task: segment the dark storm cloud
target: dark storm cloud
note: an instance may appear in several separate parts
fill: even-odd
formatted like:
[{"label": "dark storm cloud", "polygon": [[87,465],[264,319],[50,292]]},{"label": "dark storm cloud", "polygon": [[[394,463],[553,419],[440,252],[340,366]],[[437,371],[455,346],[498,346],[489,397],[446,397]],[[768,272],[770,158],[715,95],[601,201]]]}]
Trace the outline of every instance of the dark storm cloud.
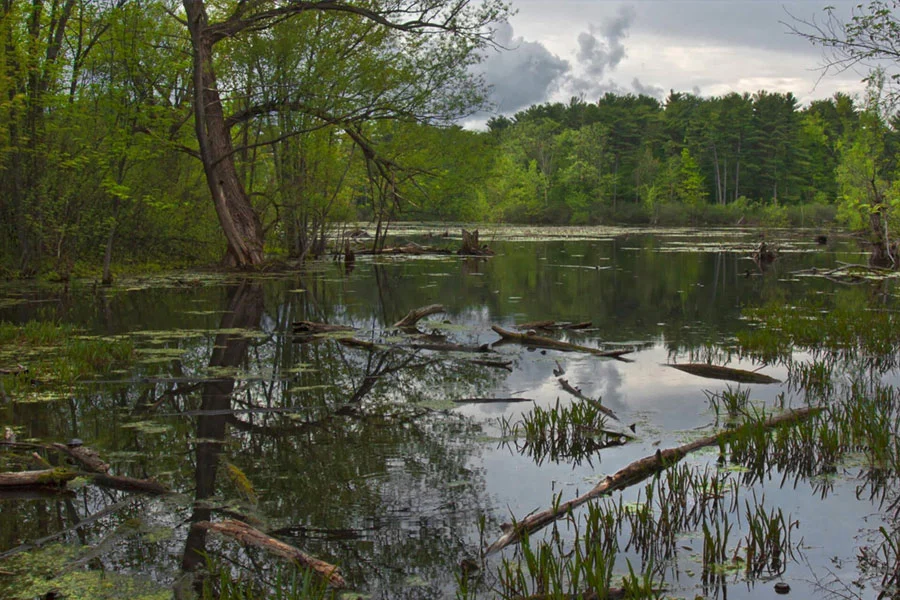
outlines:
[{"label": "dark storm cloud", "polygon": [[626,51],[622,41],[626,36],[634,17],[634,11],[627,7],[622,7],[614,18],[599,26],[589,25],[589,32],[583,32],[578,35],[578,50],[576,57],[579,64],[588,76],[599,78],[603,76],[607,68],[614,69],[621,61],[625,57]]},{"label": "dark storm cloud", "polygon": [[496,41],[503,47],[508,49],[490,53],[478,67],[492,89],[491,98],[497,112],[507,114],[528,106],[546,101],[559,87],[560,83],[571,68],[570,63],[553,54],[542,43],[525,40],[515,36],[512,26],[504,22],[497,29]]}]

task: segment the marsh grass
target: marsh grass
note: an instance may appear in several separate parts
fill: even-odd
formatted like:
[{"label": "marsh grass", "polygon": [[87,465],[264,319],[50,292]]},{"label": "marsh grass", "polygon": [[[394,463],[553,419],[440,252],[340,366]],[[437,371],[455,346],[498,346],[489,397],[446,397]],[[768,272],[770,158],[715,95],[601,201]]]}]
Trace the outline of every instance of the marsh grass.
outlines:
[{"label": "marsh grass", "polygon": [[324,580],[316,576],[309,570],[301,570],[291,565],[280,565],[274,568],[273,572],[264,577],[252,575],[246,570],[236,568],[222,560],[206,556],[206,571],[199,574],[199,600],[257,600],[263,598],[270,600],[330,600],[338,597],[337,592],[329,588]]},{"label": "marsh grass", "polygon": [[74,326],[42,321],[31,321],[20,326],[4,322],[0,323],[0,366],[9,367],[20,364],[28,368],[27,372],[14,375],[0,375],[2,390],[8,397],[17,400],[27,400],[43,397],[49,392],[64,391],[77,382],[89,380],[110,372],[114,367],[127,364],[135,359],[134,343],[128,339],[84,336]]},{"label": "marsh grass", "polygon": [[610,446],[623,444],[623,438],[606,429],[607,420],[601,409],[592,402],[577,402],[567,406],[562,406],[558,398],[556,404],[548,409],[537,406],[515,423],[505,417],[500,419],[501,434],[506,445],[514,445],[518,452],[529,455],[539,465],[548,460],[556,463],[566,460],[578,465],[585,461],[592,465],[591,459],[598,451]]}]

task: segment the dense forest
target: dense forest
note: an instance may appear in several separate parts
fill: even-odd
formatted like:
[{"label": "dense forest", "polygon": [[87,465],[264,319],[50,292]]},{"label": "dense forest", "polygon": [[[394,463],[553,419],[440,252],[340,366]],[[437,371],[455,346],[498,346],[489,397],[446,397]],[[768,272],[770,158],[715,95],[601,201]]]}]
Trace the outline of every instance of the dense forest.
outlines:
[{"label": "dense forest", "polygon": [[323,254],[327,237],[346,223],[372,220],[380,226],[398,219],[556,224],[654,223],[809,224],[834,219],[857,229],[868,225],[873,206],[889,206],[900,138],[899,123],[882,101],[883,76],[873,75],[866,98],[839,95],[802,106],[793,94],[768,92],[707,97],[673,91],[663,100],[647,96],[615,95],[533,106],[512,116],[493,116],[481,132],[458,125],[485,105],[485,91],[472,67],[491,43],[483,34],[485,25],[505,16],[503,2],[422,2],[416,20],[388,2],[369,12],[345,3],[186,3],[65,0],[4,0],[0,7],[0,267],[7,276],[52,272],[64,277],[80,269],[111,272],[111,264],[211,262],[226,254],[232,265],[257,265],[262,255],[302,258]]}]

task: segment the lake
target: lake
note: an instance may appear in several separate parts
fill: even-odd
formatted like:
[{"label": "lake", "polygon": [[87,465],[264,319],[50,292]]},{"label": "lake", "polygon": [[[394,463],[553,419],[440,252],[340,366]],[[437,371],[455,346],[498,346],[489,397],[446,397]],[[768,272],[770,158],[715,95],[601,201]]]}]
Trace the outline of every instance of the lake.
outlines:
[{"label": "lake", "polygon": [[[244,550],[234,541],[190,526],[197,521],[238,519],[340,567],[354,598],[455,598],[464,562],[480,562],[480,549],[501,535],[500,525],[577,496],[634,461],[727,427],[722,393],[744,393],[746,406],[775,411],[804,406],[810,390],[796,384],[793,365],[814,360],[816,353],[798,347],[788,360],[764,361],[741,346],[739,334],[759,328],[752,309],[817,302],[827,307],[854,304],[897,310],[896,290],[891,279],[838,281],[815,275],[843,264],[867,261],[854,239],[833,233],[822,245],[811,231],[764,233],[779,258],[763,269],[749,257],[760,241],[760,230],[521,229],[499,228],[480,233],[497,254],[486,259],[448,255],[358,257],[351,269],[328,259],[299,272],[262,274],[248,278],[211,272],[167,274],[122,280],[109,290],[81,281],[70,288],[8,285],[0,290],[0,321],[54,320],[79,326],[84,335],[130,340],[137,350],[134,366],[59,389],[47,384],[0,400],[0,426],[10,428],[20,442],[52,443],[79,438],[122,476],[156,479],[176,493],[154,497],[75,481],[67,495],[11,493],[0,497],[0,596],[29,599],[54,588],[88,586],[112,597],[188,597],[192,579],[183,573],[211,557],[272,582],[278,562],[256,548]],[[653,564],[654,581],[672,597],[775,598],[775,583],[788,583],[794,597],[878,597],[883,583],[875,555],[893,523],[889,497],[875,493],[859,456],[841,459],[826,472],[799,473],[772,460],[761,475],[712,448],[689,455],[683,464],[733,483],[720,516],[732,529],[722,540],[726,558],[714,573],[704,566],[705,539],[701,524],[676,533],[666,549],[639,543],[634,520],[620,530],[616,575]],[[511,435],[511,427],[537,408],[570,407],[582,401],[561,388],[560,377],[616,414],[624,431],[634,425],[634,439],[582,452],[544,452]],[[790,534],[789,551],[774,567],[748,574],[734,558],[745,553],[749,513],[760,507],[769,515],[780,509]],[[591,326],[536,334],[605,350],[634,350],[622,360],[503,342],[491,328],[546,320]],[[696,376],[667,365],[706,363],[765,374],[786,383],[742,384]],[[476,583],[478,598],[504,597],[496,571],[502,560],[518,561],[515,546],[489,557]],[[459,232],[420,226],[394,229],[395,239],[457,248]],[[599,502],[620,505],[620,515],[651,507],[644,482]],[[445,310],[419,321],[417,336],[392,326],[412,309],[437,303]],[[294,335],[292,324],[303,320],[351,327],[306,341]],[[537,535],[564,546],[574,540],[577,516]],[[844,362],[840,368],[870,368],[864,376],[896,385],[896,371]],[[5,350],[0,368],[22,362]],[[468,402],[464,400],[513,398],[524,402]],[[852,373],[835,372],[836,380],[849,382]],[[22,545],[39,541],[45,553]]]}]

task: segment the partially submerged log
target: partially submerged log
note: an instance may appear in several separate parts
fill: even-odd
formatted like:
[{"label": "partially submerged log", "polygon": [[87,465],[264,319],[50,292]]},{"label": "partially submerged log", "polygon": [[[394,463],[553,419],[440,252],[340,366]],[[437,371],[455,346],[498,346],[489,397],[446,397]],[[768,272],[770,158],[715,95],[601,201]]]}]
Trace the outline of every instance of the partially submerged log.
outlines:
[{"label": "partially submerged log", "polygon": [[760,265],[768,265],[775,261],[778,256],[778,249],[773,249],[768,246],[765,241],[761,241],[752,255],[753,260]]},{"label": "partially submerged log", "polygon": [[780,380],[761,373],[739,369],[701,363],[690,363],[686,364],[667,364],[666,366],[697,376],[712,379],[731,381],[741,383],[750,383],[765,384],[780,383]]},{"label": "partially submerged log", "polygon": [[347,585],[335,566],[306,554],[297,548],[270,536],[240,521],[230,519],[218,522],[201,521],[194,523],[193,527],[215,532],[238,541],[243,545],[256,547],[290,560],[310,569],[325,579],[335,588],[342,588]]},{"label": "partially submerged log", "polygon": [[593,399],[583,395],[580,388],[572,387],[566,379],[559,377],[558,381],[563,389],[577,398],[581,400],[589,403],[594,406],[603,413],[613,419],[619,420],[613,411],[603,406],[599,400]]},{"label": "partially submerged log", "polygon": [[437,304],[432,304],[412,310],[399,321],[394,324],[393,327],[398,328],[403,328],[414,327],[418,321],[427,316],[439,313],[445,312],[443,305]]},{"label": "partially submerged log", "polygon": [[99,486],[129,492],[138,492],[156,495],[164,495],[172,492],[168,487],[152,479],[142,479],[120,476],[115,476],[102,473],[98,473],[90,476],[91,481]]},{"label": "partially submerged log", "polygon": [[492,353],[494,352],[486,343],[479,346],[464,345],[442,342],[414,342],[406,345],[406,347],[416,350],[424,350],[450,352],[473,353]]},{"label": "partially submerged log", "polygon": [[355,327],[343,325],[337,325],[308,321],[299,321],[292,324],[293,333],[298,335],[302,334],[306,335],[327,334],[327,333],[353,331]]},{"label": "partially submerged log", "polygon": [[474,359],[469,361],[470,363],[481,366],[486,366],[484,367],[503,369],[512,372],[512,361],[496,361],[486,360]]},{"label": "partially submerged log", "polygon": [[69,457],[79,464],[85,470],[92,473],[108,473],[110,466],[101,459],[98,452],[90,448],[83,446],[69,446],[58,443],[52,443],[51,447]]},{"label": "partially submerged log", "polygon": [[64,488],[68,482],[76,478],[78,474],[74,471],[62,468],[56,468],[54,469],[49,469],[15,472],[10,472],[0,473],[0,489],[39,488]]},{"label": "partially submerged log", "polygon": [[470,232],[462,228],[462,246],[456,254],[466,256],[490,256],[494,255],[494,251],[490,249],[487,244],[481,244],[479,240],[479,234],[478,229]]},{"label": "partially submerged log", "polygon": [[453,402],[459,404],[484,404],[507,403],[514,403],[533,402],[533,399],[521,398],[466,398],[462,399],[454,399]]},{"label": "partially submerged log", "polygon": [[495,325],[491,329],[505,340],[515,341],[526,345],[570,352],[579,352],[591,354],[595,356],[616,358],[633,352],[633,349],[611,350],[603,350],[561,341],[550,338],[540,336],[530,333],[518,333],[504,329]]},{"label": "partially submerged log", "polygon": [[567,322],[559,322],[551,320],[540,321],[528,322],[517,325],[516,328],[520,330],[534,329],[557,330],[575,330],[586,329],[592,327],[592,322],[589,321],[573,323]]},{"label": "partially submerged log", "polygon": [[680,446],[664,450],[659,450],[654,454],[635,461],[608,477],[586,493],[566,502],[558,504],[541,512],[532,514],[515,524],[507,523],[500,526],[504,533],[486,549],[485,556],[495,553],[509,545],[518,542],[523,534],[531,534],[565,516],[578,507],[593,499],[608,495],[614,491],[624,489],[641,482],[647,478],[676,464],[688,454],[702,448],[725,443],[733,437],[739,436],[754,427],[761,426],[768,428],[793,424],[806,419],[822,409],[816,408],[806,408],[786,413],[770,418],[761,424],[755,422],[746,424],[737,428],[701,438]]},{"label": "partially submerged log", "polygon": [[429,254],[448,255],[452,252],[447,249],[425,246],[413,243],[410,243],[404,246],[400,246],[377,249],[372,249],[360,250],[355,253],[358,255],[422,255]]}]

